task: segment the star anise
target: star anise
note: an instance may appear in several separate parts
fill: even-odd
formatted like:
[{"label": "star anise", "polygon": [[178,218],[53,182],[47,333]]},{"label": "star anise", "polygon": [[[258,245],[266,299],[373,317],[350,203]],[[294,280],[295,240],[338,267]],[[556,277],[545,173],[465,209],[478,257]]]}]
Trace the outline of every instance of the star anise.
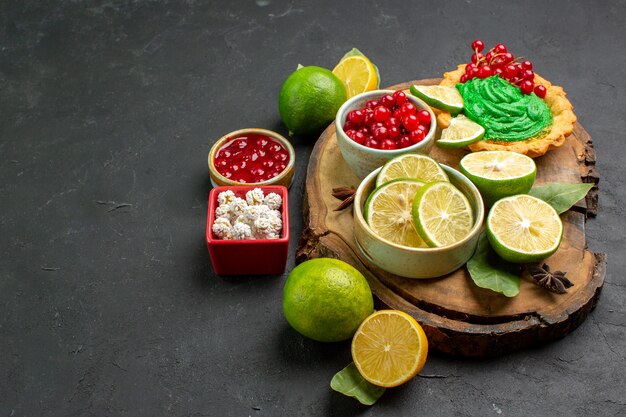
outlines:
[{"label": "star anise", "polygon": [[353,203],[355,195],[356,189],[349,187],[340,187],[332,189],[332,195],[336,198],[343,201],[334,211],[340,211],[348,207]]},{"label": "star anise", "polygon": [[566,272],[559,271],[551,272],[549,266],[544,263],[542,267],[531,265],[527,266],[528,272],[537,283],[539,285],[550,291],[560,294],[566,293],[568,288],[572,287],[574,284],[565,276]]}]

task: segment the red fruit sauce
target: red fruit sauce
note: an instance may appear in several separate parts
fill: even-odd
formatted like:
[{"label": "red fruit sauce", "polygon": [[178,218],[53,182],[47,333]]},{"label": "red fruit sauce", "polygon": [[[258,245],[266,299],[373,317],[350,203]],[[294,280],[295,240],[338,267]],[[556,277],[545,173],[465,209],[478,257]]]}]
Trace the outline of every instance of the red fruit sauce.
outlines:
[{"label": "red fruit sauce", "polygon": [[233,138],[224,144],[215,154],[214,163],[216,170],[223,176],[233,181],[244,183],[256,183],[269,180],[284,171],[289,162],[289,152],[280,142],[268,136],[259,134],[249,134]]}]

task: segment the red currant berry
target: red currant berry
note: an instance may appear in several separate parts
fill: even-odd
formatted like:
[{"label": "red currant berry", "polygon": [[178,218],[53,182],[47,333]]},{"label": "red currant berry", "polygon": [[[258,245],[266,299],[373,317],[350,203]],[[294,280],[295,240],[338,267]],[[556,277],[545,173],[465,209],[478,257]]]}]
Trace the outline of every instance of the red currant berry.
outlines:
[{"label": "red currant berry", "polygon": [[517,68],[513,65],[507,65],[504,71],[505,78],[510,80],[511,79],[517,76]]},{"label": "red currant berry", "polygon": [[479,68],[475,67],[471,70],[471,71],[469,75],[470,80],[472,78],[473,78],[477,77],[479,73]]},{"label": "red currant berry", "polygon": [[486,78],[492,75],[493,75],[492,68],[488,65],[486,65],[479,68],[478,77],[482,79]]},{"label": "red currant berry", "polygon": [[540,98],[545,98],[547,91],[546,87],[542,85],[536,85],[534,89],[535,94]]},{"label": "red currant berry", "polygon": [[400,131],[398,127],[396,126],[391,126],[393,127],[389,127],[388,130],[387,136],[389,139],[396,140],[400,137]]},{"label": "red currant berry", "polygon": [[367,147],[376,149],[380,148],[380,142],[375,139],[371,138],[365,141],[364,145]]},{"label": "red currant berry", "polygon": [[492,61],[494,57],[494,53],[493,50],[486,54],[485,58],[487,62],[487,64],[491,64]]},{"label": "red currant berry", "polygon": [[405,93],[402,91],[398,90],[393,93],[394,102],[396,106],[400,106],[407,102],[407,98]]},{"label": "red currant berry", "polygon": [[467,82],[469,78],[468,79],[468,74],[463,74],[460,78],[460,82],[463,83]]},{"label": "red currant berry", "polygon": [[391,110],[383,105],[380,105],[374,109],[374,119],[378,122],[383,122],[387,120],[391,117]]},{"label": "red currant berry", "polygon": [[468,63],[465,68],[465,72],[466,74],[470,74],[473,69],[477,67],[476,66],[474,63]]},{"label": "red currant berry", "polygon": [[359,131],[357,131],[352,138],[352,140],[359,144],[363,144],[364,143],[366,139],[366,135],[363,133]]},{"label": "red currant berry", "polygon": [[421,125],[429,125],[431,122],[431,117],[430,113],[426,110],[419,110],[417,114],[418,119]]},{"label": "red currant berry", "polygon": [[406,130],[410,132],[416,130],[419,124],[419,120],[415,114],[409,114],[402,119],[402,122]]},{"label": "red currant berry", "polygon": [[521,63],[521,67],[526,70],[531,70],[533,69],[533,65],[530,61],[526,60]]},{"label": "red currant berry", "polygon": [[410,141],[414,144],[418,143],[424,139],[425,135],[423,130],[419,129],[416,130],[412,131],[411,131],[409,135],[409,137]]},{"label": "red currant berry", "polygon": [[501,77],[505,71],[500,67],[493,69],[493,75],[496,75]]},{"label": "red currant berry", "polygon": [[483,51],[485,45],[483,41],[477,39],[473,41],[471,45],[472,50],[479,52]]},{"label": "red currant berry", "polygon": [[367,109],[372,109],[376,108],[379,104],[379,102],[375,100],[369,100],[371,101],[367,101],[365,106],[366,106]]},{"label": "red currant berry", "polygon": [[406,136],[399,137],[401,138],[397,141],[397,144],[398,148],[405,148],[411,145],[413,145],[412,144],[408,136],[404,135]]},{"label": "red currant berry", "polygon": [[387,139],[388,129],[385,127],[377,127],[373,132],[373,138],[379,141],[383,141],[383,140]]},{"label": "red currant berry", "polygon": [[362,125],[365,119],[365,113],[361,110],[354,110],[348,113],[348,120],[356,125]]},{"label": "red currant berry", "polygon": [[363,123],[364,125],[369,126],[374,120],[373,116],[373,112],[367,112],[365,115],[364,121]]},{"label": "red currant berry", "polygon": [[529,80],[526,80],[522,82],[520,86],[520,89],[523,94],[529,94],[533,91],[534,87],[534,83],[533,82]]},{"label": "red currant berry", "polygon": [[509,52],[507,52],[503,55],[502,56],[503,62],[506,64],[508,64],[514,60],[514,55]]},{"label": "red currant berry", "polygon": [[484,62],[484,56],[483,54],[479,52],[479,53],[472,54],[471,58],[471,62],[478,66],[479,64],[479,62]]},{"label": "red currant berry", "polygon": [[395,103],[395,100],[391,94],[387,94],[383,96],[382,96],[380,100],[380,105],[383,106],[388,109],[392,109]]},{"label": "red currant berry", "polygon": [[397,149],[397,145],[395,141],[390,139],[386,139],[382,141],[381,145],[381,149],[386,150],[392,150]]},{"label": "red currant berry", "polygon": [[408,102],[404,104],[400,108],[402,116],[413,115],[417,112],[417,109],[414,104]]},{"label": "red currant berry", "polygon": [[531,80],[531,82],[534,78],[534,73],[532,70],[528,69],[522,71],[521,78],[525,80]]},{"label": "red currant berry", "polygon": [[505,45],[501,43],[499,43],[492,49],[496,52],[494,53],[503,54],[507,52],[507,49]]},{"label": "red currant berry", "polygon": [[349,121],[346,121],[343,128],[344,128],[344,131],[350,130],[354,130],[358,129],[359,126],[352,122],[348,120]]}]

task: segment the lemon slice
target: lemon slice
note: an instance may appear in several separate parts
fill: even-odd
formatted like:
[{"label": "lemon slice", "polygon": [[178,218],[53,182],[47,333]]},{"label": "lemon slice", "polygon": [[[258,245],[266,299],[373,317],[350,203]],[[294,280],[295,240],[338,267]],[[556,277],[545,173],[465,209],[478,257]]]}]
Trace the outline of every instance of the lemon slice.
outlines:
[{"label": "lemon slice", "polygon": [[373,191],[368,198],[364,207],[364,216],[371,229],[380,237],[397,244],[410,247],[428,247],[416,230],[412,216],[412,205],[415,195],[424,183],[414,179],[399,179],[384,184]]},{"label": "lemon slice", "polygon": [[448,181],[448,176],[440,165],[433,159],[427,156],[419,154],[405,154],[394,158],[387,162],[382,168],[376,180],[376,185],[379,186],[389,181],[400,178],[413,178],[424,182],[443,181]]},{"label": "lemon slice", "polygon": [[520,263],[537,262],[553,254],[559,247],[563,232],[563,224],[557,212],[548,203],[529,195],[522,194],[501,199],[494,204],[489,213],[486,224],[487,235],[491,245],[498,255],[509,262]]},{"label": "lemon slice", "polygon": [[415,376],[424,366],[428,352],[428,341],[423,329],[414,318],[403,312],[395,310],[382,310],[374,313],[363,321],[354,336],[351,345],[352,358],[360,374],[369,382],[375,385],[385,387],[393,387],[403,384]]},{"label": "lemon slice", "polygon": [[485,132],[484,128],[470,119],[462,115],[459,115],[451,120],[449,127],[443,130],[441,134],[441,138],[436,142],[439,147],[446,148],[458,148],[470,145],[482,139]]},{"label": "lemon slice", "polygon": [[363,55],[352,55],[342,59],[332,71],[343,83],[347,92],[348,98],[367,91],[375,90],[378,85],[378,77],[376,69],[369,59]]},{"label": "lemon slice", "polygon": [[484,151],[469,154],[462,158],[459,165],[460,171],[468,177],[478,188],[486,204],[490,206],[499,199],[513,195],[528,193],[534,182],[537,170],[533,159],[525,155],[507,151]]},{"label": "lemon slice", "polygon": [[434,85],[436,86],[412,85],[410,88],[410,92],[415,96],[421,99],[430,106],[438,109],[446,111],[452,114],[457,114],[463,110],[464,106],[463,99],[458,90],[454,87]]},{"label": "lemon slice", "polygon": [[421,237],[430,247],[439,247],[451,245],[463,239],[470,233],[474,223],[472,208],[466,196],[450,183],[446,182],[434,182],[421,187],[414,200],[412,211],[414,222]]}]

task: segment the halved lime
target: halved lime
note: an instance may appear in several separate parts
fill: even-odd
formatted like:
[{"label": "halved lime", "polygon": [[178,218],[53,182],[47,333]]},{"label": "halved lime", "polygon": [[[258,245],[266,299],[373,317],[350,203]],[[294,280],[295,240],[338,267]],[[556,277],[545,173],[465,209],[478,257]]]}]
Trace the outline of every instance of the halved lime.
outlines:
[{"label": "halved lime", "polygon": [[377,187],[389,181],[400,178],[413,178],[424,182],[443,181],[448,181],[447,175],[441,166],[433,159],[427,156],[419,154],[405,154],[394,158],[387,162],[382,168],[376,180]]},{"label": "halved lime", "polygon": [[449,182],[434,182],[421,187],[418,191],[413,202],[412,215],[419,234],[430,247],[439,247],[451,245],[465,238],[471,231],[474,224],[472,208],[466,196]]},{"label": "halved lime", "polygon": [[437,145],[443,148],[458,148],[470,145],[482,139],[486,130],[480,125],[463,115],[459,115],[452,119],[448,128],[442,129],[441,138],[435,142]]},{"label": "halved lime", "polygon": [[460,171],[464,174],[476,185],[484,199],[485,204],[489,206],[499,199],[513,195],[528,193],[534,182],[537,170],[533,159],[525,155],[507,151],[484,151],[469,154],[462,158],[459,165]]},{"label": "halved lime", "polygon": [[498,255],[509,262],[520,263],[526,263],[537,262],[553,254],[559,247],[563,232],[563,224],[557,212],[547,203],[537,198],[524,194],[504,198],[497,201],[490,210],[486,223],[487,235],[491,245]]},{"label": "halved lime", "polygon": [[454,87],[434,85],[436,86],[415,85],[410,86],[410,92],[415,96],[421,99],[430,106],[438,109],[446,111],[452,114],[457,114],[463,110],[464,106],[462,97],[458,90]]},{"label": "halved lime", "polygon": [[380,237],[397,244],[410,247],[428,247],[416,231],[411,212],[413,199],[418,191],[425,183],[414,179],[398,179],[386,183],[374,190],[367,199],[364,208],[364,217],[371,229]]}]

